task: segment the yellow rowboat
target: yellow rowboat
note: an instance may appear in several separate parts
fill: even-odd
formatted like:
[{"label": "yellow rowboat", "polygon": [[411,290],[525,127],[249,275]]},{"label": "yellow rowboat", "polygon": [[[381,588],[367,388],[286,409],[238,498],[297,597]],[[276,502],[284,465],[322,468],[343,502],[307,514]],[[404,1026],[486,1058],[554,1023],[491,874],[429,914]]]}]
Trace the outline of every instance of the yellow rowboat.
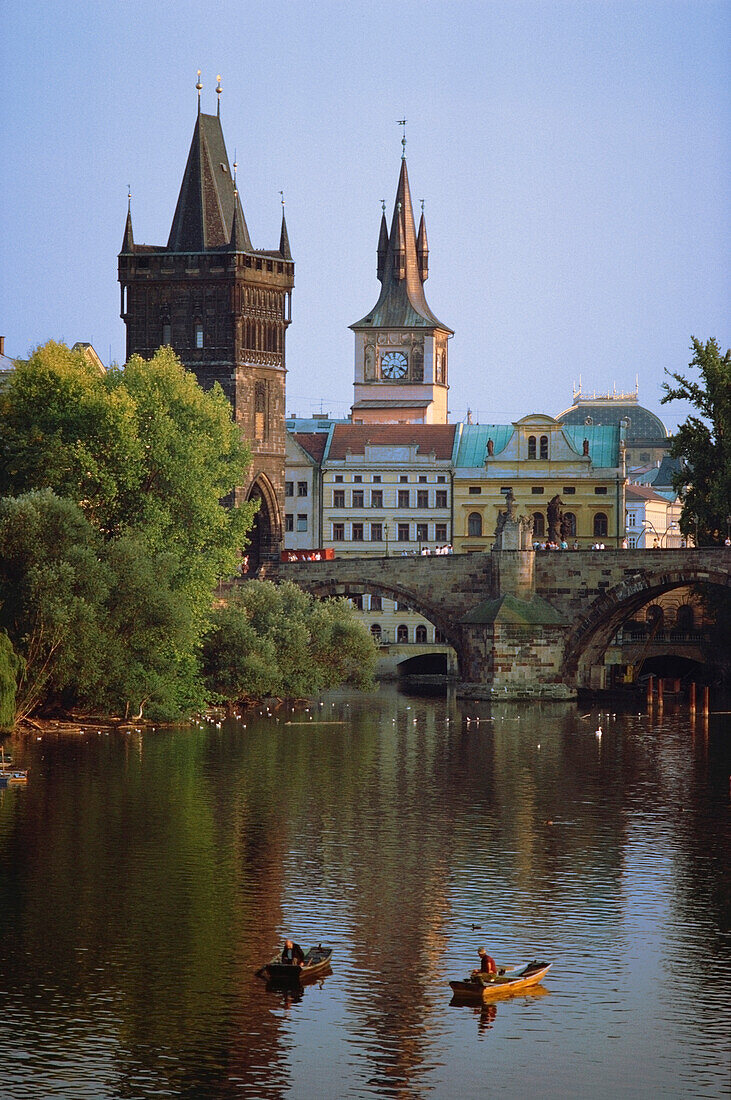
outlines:
[{"label": "yellow rowboat", "polygon": [[460,981],[454,980],[449,983],[456,996],[474,1001],[483,1001],[504,995],[516,994],[539,984],[553,964],[535,961],[511,969],[499,968],[497,973],[492,975],[480,974]]}]

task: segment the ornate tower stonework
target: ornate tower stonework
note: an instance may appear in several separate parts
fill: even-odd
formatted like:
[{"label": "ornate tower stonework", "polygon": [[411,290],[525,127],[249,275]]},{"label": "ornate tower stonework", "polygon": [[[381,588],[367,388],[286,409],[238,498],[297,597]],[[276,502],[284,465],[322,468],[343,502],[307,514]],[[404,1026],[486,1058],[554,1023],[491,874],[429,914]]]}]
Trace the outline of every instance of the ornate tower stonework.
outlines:
[{"label": "ornate tower stonework", "polygon": [[402,160],[390,231],[383,211],[379,236],[377,276],[382,285],[378,301],[370,313],[350,327],[355,332],[355,356],[353,421],[359,423],[447,423],[448,340],[454,333],[430,311],[424,292],[424,283],[428,277],[428,245],[423,208],[417,235],[404,152]]},{"label": "ornate tower stonework", "polygon": [[205,389],[218,381],[232,405],[235,419],[251,448],[252,458],[248,482],[237,490],[237,500],[259,499],[260,505],[249,554],[251,567],[278,557],[283,535],[285,440],[285,335],[290,322],[294,269],[283,210],[279,249],[259,251],[252,246],[236,183],[236,164],[232,175],[220,120],[220,101],[216,116],[201,113],[199,84],[199,107],[192,141],[167,246],[136,245],[129,210],[118,263],[122,317],[126,326],[126,354],[150,358],[161,345],[170,345]]}]

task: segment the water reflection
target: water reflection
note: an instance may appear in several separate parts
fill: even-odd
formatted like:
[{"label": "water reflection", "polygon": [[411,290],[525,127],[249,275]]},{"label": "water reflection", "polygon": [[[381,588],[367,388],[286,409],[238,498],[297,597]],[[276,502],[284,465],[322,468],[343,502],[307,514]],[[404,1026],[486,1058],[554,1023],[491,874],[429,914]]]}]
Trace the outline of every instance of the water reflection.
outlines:
[{"label": "water reflection", "polygon": [[[626,1089],[630,1064],[636,1092],[677,1094],[678,1081],[709,1097],[723,1089],[724,1014],[728,976],[728,743],[712,716],[707,732],[667,706],[661,716],[584,713],[568,705],[461,704],[384,691],[373,697],[338,696],[297,714],[282,709],[193,730],[49,737],[16,745],[14,756],[32,769],[28,789],[0,791],[0,912],[2,920],[0,1053],[7,1097],[25,1096],[40,1073],[47,1094],[105,1097],[455,1096],[484,1095],[484,1067],[474,1060],[475,1038],[489,1035],[491,1054],[503,1059],[502,1094],[523,1095],[540,1051],[544,1096],[615,1096]],[[504,966],[540,956],[555,961],[546,988],[492,1004],[450,1010],[449,978],[471,969],[480,942]],[[285,992],[270,989],[254,974],[286,936],[335,946],[332,973],[322,982]],[[683,974],[683,1029],[678,1031],[678,968]]]}]

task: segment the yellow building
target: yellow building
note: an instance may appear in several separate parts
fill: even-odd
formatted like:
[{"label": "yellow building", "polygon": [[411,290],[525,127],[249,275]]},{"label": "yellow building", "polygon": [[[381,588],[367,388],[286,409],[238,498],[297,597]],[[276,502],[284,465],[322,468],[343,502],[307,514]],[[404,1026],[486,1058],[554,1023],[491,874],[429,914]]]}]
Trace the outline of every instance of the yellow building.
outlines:
[{"label": "yellow building", "polygon": [[554,502],[561,515],[561,537],[569,547],[587,548],[599,542],[610,548],[622,547],[625,537],[625,474],[620,426],[586,425],[566,425],[545,414],[531,414],[509,425],[459,425],[453,476],[453,540],[455,552],[473,552],[491,550],[500,512],[505,511],[505,497],[512,489],[516,513],[532,518],[532,539],[534,546],[549,539],[549,503]]}]

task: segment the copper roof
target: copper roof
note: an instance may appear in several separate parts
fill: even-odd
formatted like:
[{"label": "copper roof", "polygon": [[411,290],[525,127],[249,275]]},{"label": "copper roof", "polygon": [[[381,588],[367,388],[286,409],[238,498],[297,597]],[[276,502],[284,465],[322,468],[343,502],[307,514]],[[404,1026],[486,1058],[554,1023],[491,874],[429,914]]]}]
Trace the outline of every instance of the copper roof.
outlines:
[{"label": "copper roof", "polygon": [[425,455],[434,454],[437,459],[447,460],[451,459],[456,425],[360,424],[336,424],[333,429],[333,433],[328,455],[328,459],[344,459],[348,453],[364,455],[366,445],[402,447],[417,444],[420,454]]}]

